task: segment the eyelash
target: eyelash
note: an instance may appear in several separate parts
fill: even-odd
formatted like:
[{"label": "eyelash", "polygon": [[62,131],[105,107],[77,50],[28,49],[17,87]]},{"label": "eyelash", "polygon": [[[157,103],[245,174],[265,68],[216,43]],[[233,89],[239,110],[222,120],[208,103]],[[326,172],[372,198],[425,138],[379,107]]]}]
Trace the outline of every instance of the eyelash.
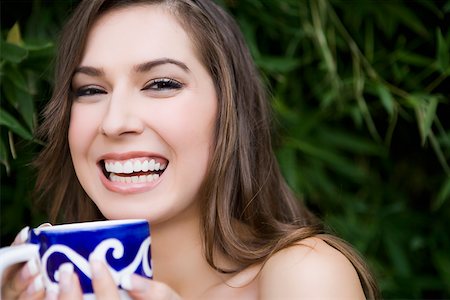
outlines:
[{"label": "eyelash", "polygon": [[[176,80],[169,78],[159,78],[150,81],[142,90],[161,91],[177,90],[182,88],[183,84]],[[78,97],[85,97],[94,96],[100,94],[106,94],[107,92],[99,88],[95,87],[82,87],[75,91],[75,95],[78,99]]]},{"label": "eyelash", "polygon": [[75,95],[76,97],[80,97],[93,96],[99,94],[105,94],[107,93],[103,90],[99,88],[93,87],[84,87],[77,90],[76,89]]},{"label": "eyelash", "polygon": [[176,80],[169,78],[159,78],[157,79],[152,80],[141,90],[165,91],[170,90],[177,90],[182,88],[183,84]]}]

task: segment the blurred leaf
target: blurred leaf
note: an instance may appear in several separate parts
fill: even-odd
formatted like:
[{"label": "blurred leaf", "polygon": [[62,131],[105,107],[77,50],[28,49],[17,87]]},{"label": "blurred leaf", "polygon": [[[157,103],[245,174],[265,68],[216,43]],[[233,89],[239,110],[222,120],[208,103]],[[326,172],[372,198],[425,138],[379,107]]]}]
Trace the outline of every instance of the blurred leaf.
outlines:
[{"label": "blurred leaf", "polygon": [[417,12],[410,9],[405,5],[403,5],[399,2],[390,1],[384,3],[386,8],[389,13],[397,18],[400,22],[404,24],[409,28],[416,32],[418,34],[426,37],[428,34],[428,30],[423,24],[423,23],[416,15]]},{"label": "blurred leaf", "polygon": [[16,22],[13,26],[9,31],[7,36],[7,40],[5,40],[9,43],[20,46],[23,45],[22,37],[21,36],[19,24]]},{"label": "blurred leaf", "polygon": [[450,11],[450,1],[447,1],[444,6],[443,8],[443,12],[445,13],[449,13]]},{"label": "blurred leaf", "polygon": [[266,71],[276,73],[285,73],[293,70],[299,67],[301,63],[302,62],[298,59],[294,58],[282,57],[272,57],[264,56],[259,59],[256,60],[256,64]]},{"label": "blurred leaf", "polygon": [[433,258],[434,264],[442,277],[443,281],[448,292],[450,292],[450,258],[448,254],[438,250],[433,254]]},{"label": "blurred leaf", "polygon": [[10,167],[8,159],[8,155],[7,148],[2,139],[0,139],[0,163],[4,165],[6,169],[7,174],[11,173],[10,172]]},{"label": "blurred leaf", "polygon": [[449,60],[450,50],[444,38],[440,29],[438,27],[437,32],[437,65],[439,69],[442,73],[444,73],[448,72],[449,66]]},{"label": "blurred leaf", "polygon": [[1,40],[1,46],[0,44],[1,49],[0,54],[1,59],[4,60],[14,63],[19,63],[23,61],[28,55],[28,51],[25,49],[16,45]]},{"label": "blurred leaf", "polygon": [[423,145],[424,144],[430,132],[431,128],[432,125],[436,115],[437,105],[438,107],[438,101],[437,97],[430,96],[426,98],[428,100],[426,104],[425,102],[422,107],[423,107],[424,115],[423,119],[420,124],[422,140]]},{"label": "blurred leaf", "polygon": [[30,56],[32,55],[36,55],[36,53],[41,53],[52,54],[52,52],[48,52],[48,50],[50,50],[54,47],[54,43],[52,42],[47,42],[45,43],[36,45],[28,44],[23,45],[24,48],[30,51]]},{"label": "blurred leaf", "polygon": [[5,74],[5,78],[11,81],[15,86],[16,87],[24,91],[28,91],[28,85],[26,80],[22,73],[18,70],[17,66],[7,66],[4,68]]},{"label": "blurred leaf", "polygon": [[277,152],[277,156],[280,166],[281,170],[283,171],[283,175],[286,179],[290,186],[295,190],[299,191],[298,186],[297,188],[298,170],[292,166],[298,165],[296,159],[295,155],[295,151],[291,148],[286,146],[281,148]]},{"label": "blurred leaf", "polygon": [[5,95],[7,100],[19,111],[25,122],[30,129],[34,128],[33,122],[34,114],[34,103],[32,95],[29,92],[28,84],[24,76],[14,67],[5,68],[6,73],[4,77],[3,84],[3,91]]},{"label": "blurred leaf", "polygon": [[23,138],[27,140],[31,140],[32,136],[30,132],[23,127],[15,118],[8,113],[2,109],[0,107],[0,125],[4,125],[8,127],[9,129],[17,134]]},{"label": "blurred leaf", "polygon": [[382,83],[377,83],[376,85],[376,89],[380,98],[381,102],[386,110],[390,116],[392,116],[394,112],[394,101],[390,92]]},{"label": "blurred leaf", "polygon": [[403,49],[399,49],[395,52],[395,56],[397,60],[405,63],[420,67],[428,67],[432,65],[433,63],[433,59],[416,53],[409,52]]},{"label": "blurred leaf", "polygon": [[404,277],[408,277],[411,273],[411,270],[409,262],[406,259],[405,251],[402,248],[402,243],[395,237],[394,237],[393,233],[388,231],[383,237],[390,260],[393,265],[399,273],[401,275]]},{"label": "blurred leaf", "polygon": [[433,123],[436,116],[436,111],[438,104],[438,97],[430,95],[410,95],[408,98],[409,103],[413,106],[416,113],[422,144],[424,145],[430,133],[431,127]]},{"label": "blurred leaf", "polygon": [[305,154],[319,159],[327,163],[328,167],[341,174],[346,176],[351,179],[358,182],[362,180],[365,175],[363,171],[359,168],[351,161],[342,156],[338,155],[335,151],[328,150],[330,149],[321,148],[305,141],[301,141],[292,139],[289,139],[289,144],[293,146]]},{"label": "blurred leaf", "polygon": [[446,201],[450,200],[450,177],[447,177],[446,181],[443,183],[441,188],[435,200],[432,205],[432,209],[435,210],[437,210],[441,208],[443,204],[445,204]]},{"label": "blurred leaf", "polygon": [[321,139],[341,149],[349,150],[352,154],[372,155],[379,156],[385,156],[387,153],[383,146],[381,146],[369,139],[362,138],[337,129],[326,128],[320,131],[319,135]]}]

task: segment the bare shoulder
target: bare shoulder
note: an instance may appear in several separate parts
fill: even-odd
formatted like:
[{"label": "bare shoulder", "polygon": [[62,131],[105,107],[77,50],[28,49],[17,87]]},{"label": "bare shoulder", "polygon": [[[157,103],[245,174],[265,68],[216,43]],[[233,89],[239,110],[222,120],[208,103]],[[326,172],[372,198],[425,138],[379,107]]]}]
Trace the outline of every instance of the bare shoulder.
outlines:
[{"label": "bare shoulder", "polygon": [[318,238],[309,238],[300,242],[295,245],[280,251],[271,257],[261,271],[259,281],[259,294],[261,299],[365,299],[359,278],[355,269],[349,260],[340,252],[326,243],[322,240]]}]

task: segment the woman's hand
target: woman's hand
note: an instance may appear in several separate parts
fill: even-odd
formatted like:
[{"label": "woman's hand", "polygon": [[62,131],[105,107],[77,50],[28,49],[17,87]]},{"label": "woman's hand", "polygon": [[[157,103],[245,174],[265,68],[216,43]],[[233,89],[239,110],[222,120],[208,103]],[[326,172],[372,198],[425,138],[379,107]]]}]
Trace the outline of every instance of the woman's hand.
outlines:
[{"label": "woman's hand", "polygon": [[[137,275],[133,274],[130,276],[125,276],[121,281],[121,286],[128,291],[128,293],[132,299],[139,300],[177,300],[181,299],[178,294],[165,284],[157,281],[147,279]],[[104,263],[97,261],[91,261],[92,282],[95,295],[97,300],[109,300],[120,299],[119,291],[110,273]],[[61,269],[60,276],[60,288],[59,295],[48,295],[47,299],[72,300],[79,300],[82,296],[80,285],[77,277],[73,272],[73,266]]]},{"label": "woman's hand", "polygon": [[[0,298],[5,300],[20,299],[43,299],[45,294],[42,278],[39,273],[38,262],[31,260],[26,263],[16,264],[6,269],[3,275],[2,282],[1,281],[2,289],[1,287],[2,294]],[[19,232],[11,246],[14,246],[22,244],[26,241],[28,237],[29,227],[25,227]],[[46,223],[38,227],[52,226]]]}]

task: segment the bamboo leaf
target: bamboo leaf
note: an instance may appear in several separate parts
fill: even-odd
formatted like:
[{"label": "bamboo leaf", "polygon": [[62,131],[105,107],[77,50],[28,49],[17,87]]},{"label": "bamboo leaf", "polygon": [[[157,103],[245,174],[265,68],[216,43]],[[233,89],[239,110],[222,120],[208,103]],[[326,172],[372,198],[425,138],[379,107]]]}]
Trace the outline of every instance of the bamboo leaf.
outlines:
[{"label": "bamboo leaf", "polygon": [[446,42],[444,38],[440,29],[437,29],[437,52],[436,57],[438,69],[443,73],[447,73],[449,66],[449,61],[450,51],[449,46]]},{"label": "bamboo leaf", "polygon": [[25,91],[29,90],[28,89],[27,81],[26,80],[22,73],[20,72],[16,66],[12,66],[10,65],[5,67],[4,71],[4,75],[6,79],[11,81],[16,87],[21,89]]},{"label": "bamboo leaf", "polygon": [[433,203],[432,208],[433,210],[437,210],[441,208],[444,203],[449,200],[450,200],[450,177],[447,177],[446,181],[445,181],[440,189],[438,194],[434,202]]},{"label": "bamboo leaf", "polygon": [[299,67],[301,63],[302,62],[298,59],[294,58],[282,57],[272,57],[266,56],[256,60],[257,65],[259,66],[266,71],[270,72],[279,73],[285,73],[293,70]]},{"label": "bamboo leaf", "polygon": [[28,128],[33,129],[34,125],[33,123],[34,115],[34,103],[32,95],[28,91],[27,83],[21,73],[14,68],[9,68],[7,73],[4,79],[3,86],[3,90],[5,97],[11,104],[15,108],[19,111],[28,127]]},{"label": "bamboo leaf", "polygon": [[428,101],[423,106],[424,115],[423,120],[420,125],[421,125],[422,139],[422,143],[424,143],[426,139],[427,139],[431,129],[431,127],[435,118],[438,104],[438,100],[437,97],[433,97],[432,96],[428,97]]},{"label": "bamboo leaf", "polygon": [[449,292],[450,290],[450,259],[448,255],[448,253],[445,253],[441,251],[436,251],[433,255],[433,261],[436,268],[440,274],[443,279],[443,282],[445,282],[446,287]]},{"label": "bamboo leaf", "polygon": [[6,41],[9,43],[20,46],[23,45],[23,41],[22,41],[19,23],[16,22],[13,26],[8,32]]},{"label": "bamboo leaf", "polygon": [[420,67],[428,67],[433,64],[433,60],[429,57],[425,56],[419,54],[406,51],[407,50],[400,49],[395,52],[395,56],[397,60],[402,62]]},{"label": "bamboo leaf", "polygon": [[364,172],[356,166],[354,162],[338,154],[334,151],[326,149],[323,147],[319,147],[308,142],[299,140],[289,139],[289,144],[310,157],[318,159],[326,163],[329,168],[341,174],[346,176],[353,181],[358,182],[362,180],[365,176]]},{"label": "bamboo leaf", "polygon": [[430,133],[431,127],[433,123],[436,116],[436,112],[438,104],[438,99],[436,96],[422,95],[410,95],[407,99],[409,104],[413,107],[416,113],[422,144],[424,145]]},{"label": "bamboo leaf", "polygon": [[14,63],[19,63],[23,61],[28,55],[28,51],[25,49],[21,47],[1,40],[1,46],[0,44],[1,49],[0,54],[1,59],[4,60]]},{"label": "bamboo leaf", "polygon": [[397,21],[398,21],[414,31],[418,34],[426,37],[428,34],[428,30],[423,24],[421,20],[417,17],[416,12],[408,8],[407,6],[398,4],[392,1],[386,3],[385,7],[390,14],[396,17]]},{"label": "bamboo leaf", "polygon": [[8,175],[10,172],[10,167],[8,159],[7,148],[2,139],[0,139],[0,163],[4,165],[6,169]]},{"label": "bamboo leaf", "polygon": [[329,128],[325,128],[317,135],[326,143],[330,143],[332,146],[351,151],[352,154],[372,155],[379,156],[386,156],[386,149],[369,139],[362,138],[346,132],[339,130]]},{"label": "bamboo leaf", "polygon": [[377,83],[376,85],[376,89],[379,97],[383,106],[391,117],[394,113],[394,101],[392,96],[389,90],[381,83]]},{"label": "bamboo leaf", "polygon": [[298,165],[296,160],[294,148],[293,150],[291,146],[290,148],[286,146],[281,148],[277,151],[277,156],[280,166],[281,170],[283,171],[283,175],[286,179],[290,186],[296,189],[299,174],[296,169],[292,167]]},{"label": "bamboo leaf", "polygon": [[31,140],[32,136],[30,132],[26,129],[12,116],[7,112],[0,108],[0,125],[4,125],[9,128],[9,129],[23,138],[27,140]]},{"label": "bamboo leaf", "polygon": [[401,243],[397,240],[393,233],[386,232],[384,236],[384,242],[386,246],[387,253],[390,257],[391,262],[396,269],[397,272],[404,277],[407,277],[411,273],[411,269],[410,264],[406,259],[406,255]]}]

